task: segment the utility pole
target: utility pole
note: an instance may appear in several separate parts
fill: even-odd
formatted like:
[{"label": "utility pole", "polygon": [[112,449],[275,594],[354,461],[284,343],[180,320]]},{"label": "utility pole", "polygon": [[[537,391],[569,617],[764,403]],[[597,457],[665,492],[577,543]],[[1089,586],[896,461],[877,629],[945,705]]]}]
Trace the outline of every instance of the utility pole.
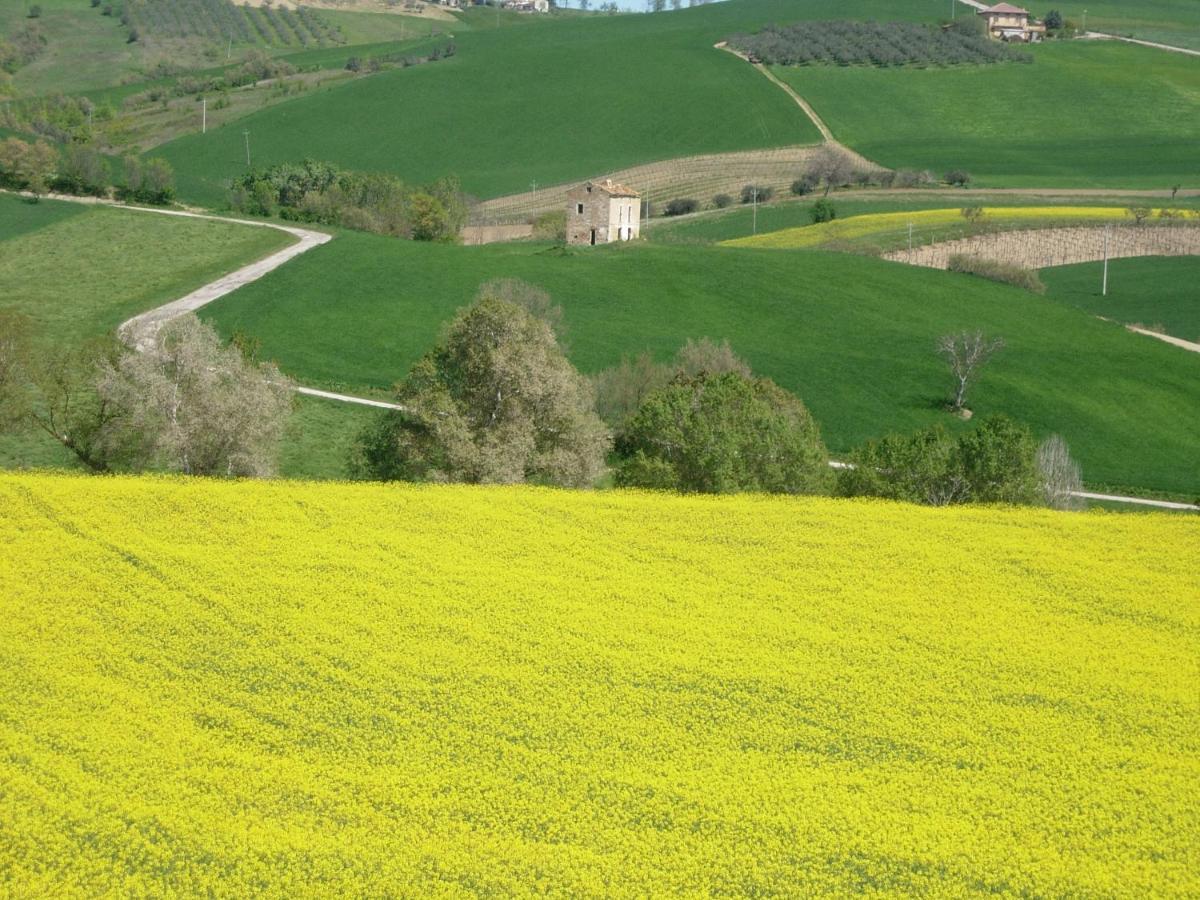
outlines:
[{"label": "utility pole", "polygon": [[913,246],[913,230],[914,226],[912,222],[909,222],[907,227],[908,233],[908,252],[911,257]]},{"label": "utility pole", "polygon": [[206,123],[207,119],[206,112],[206,107],[207,101],[206,97],[202,97],[202,134],[206,134]]},{"label": "utility pole", "polygon": [[248,168],[251,167],[251,161],[249,137],[250,133],[247,129],[243,133],[245,142],[246,160],[246,164]]},{"label": "utility pole", "polygon": [[756,184],[753,189],[753,234],[757,235],[757,222],[758,200],[758,189]]},{"label": "utility pole", "polygon": [[230,37],[227,50],[227,61],[231,59],[233,38]]},{"label": "utility pole", "polygon": [[1106,225],[1105,229],[1104,252],[1102,287],[1102,296],[1107,296],[1108,271],[1109,251],[1109,237],[1111,225]]},{"label": "utility pole", "polygon": [[1087,31],[1086,24],[1087,9],[1086,8],[1083,10],[1082,23],[1082,34],[1086,35]]}]

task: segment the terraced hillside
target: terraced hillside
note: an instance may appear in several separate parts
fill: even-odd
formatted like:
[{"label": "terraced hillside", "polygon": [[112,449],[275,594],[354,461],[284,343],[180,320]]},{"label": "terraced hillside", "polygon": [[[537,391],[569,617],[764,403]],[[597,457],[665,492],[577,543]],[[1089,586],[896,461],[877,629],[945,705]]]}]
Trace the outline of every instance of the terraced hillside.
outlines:
[{"label": "terraced hillside", "polygon": [[1200,788],[1197,681],[1200,521],[1184,518],[759,498],[711,499],[535,490],[243,483],[0,475],[0,649],[10,676],[0,681],[1,870],[11,892],[25,895],[366,894],[382,885],[412,896],[560,892],[578,896],[690,893],[1188,895],[1200,890]]}]

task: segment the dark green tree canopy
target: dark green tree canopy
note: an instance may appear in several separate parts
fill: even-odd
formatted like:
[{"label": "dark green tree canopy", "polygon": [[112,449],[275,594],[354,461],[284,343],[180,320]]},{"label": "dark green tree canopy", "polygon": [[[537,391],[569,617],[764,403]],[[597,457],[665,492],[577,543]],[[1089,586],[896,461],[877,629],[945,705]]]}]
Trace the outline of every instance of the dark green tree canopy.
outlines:
[{"label": "dark green tree canopy", "polygon": [[649,397],[628,424],[616,447],[622,459],[617,472],[617,483],[622,486],[711,493],[762,492],[807,494],[825,492],[831,480],[827,454],[815,422],[801,400],[766,379],[754,379],[733,371],[714,376],[703,373],[677,376],[668,386]]}]

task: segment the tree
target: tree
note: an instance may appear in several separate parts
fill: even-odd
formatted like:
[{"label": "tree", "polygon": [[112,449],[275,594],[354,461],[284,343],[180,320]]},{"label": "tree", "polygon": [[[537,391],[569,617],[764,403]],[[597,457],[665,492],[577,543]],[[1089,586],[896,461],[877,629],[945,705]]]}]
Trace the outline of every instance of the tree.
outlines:
[{"label": "tree", "polygon": [[807,172],[792,182],[791,189],[792,194],[798,196],[803,196],[813,192],[820,185],[820,178],[814,172]]},{"label": "tree", "polygon": [[801,494],[824,493],[831,480],[827,454],[815,422],[801,401],[767,379],[752,379],[734,372],[717,375],[678,376],[671,384],[648,398],[616,443],[621,460],[615,476],[619,486],[710,493],[757,491]]},{"label": "tree", "polygon": [[696,212],[699,208],[699,202],[691,198],[677,198],[668,202],[664,209],[664,215],[670,217],[690,214]]},{"label": "tree", "polygon": [[564,313],[560,305],[555,304],[550,294],[543,289],[519,279],[502,279],[485,281],[477,291],[476,300],[494,299],[515,305],[548,325],[560,347],[565,347],[567,330]]},{"label": "tree", "polygon": [[740,197],[741,203],[745,204],[769,202],[773,197],[775,192],[773,187],[761,185],[747,184],[742,189]]},{"label": "tree", "polygon": [[386,412],[361,434],[352,467],[357,475],[385,480],[452,481],[475,483],[513,483],[532,481],[575,487],[589,487],[602,472],[611,436],[595,413],[591,385],[569,364],[548,324],[511,302],[486,294],[456,315],[439,344],[417,363],[395,393],[402,410]]},{"label": "tree", "polygon": [[144,352],[127,351],[102,363],[95,391],[102,402],[120,413],[115,426],[107,430],[106,445],[110,455],[132,470],[162,469],[196,475],[246,476],[265,477],[274,474],[279,445],[292,407],[293,393],[291,383],[273,364],[258,364],[246,358],[237,346],[223,346],[214,329],[190,315],[167,322]]},{"label": "tree", "polygon": [[633,358],[623,357],[618,365],[600,372],[592,378],[596,393],[596,406],[601,418],[612,427],[619,429],[634,415],[650,395],[664,388],[677,376],[695,377],[701,374],[712,376],[733,372],[749,379],[752,374],[750,366],[735,353],[727,340],[718,343],[708,338],[688,339],[669,364],[657,363],[649,352],[644,352]]},{"label": "tree", "polygon": [[971,502],[1037,505],[1041,498],[1041,488],[1036,459],[1036,444],[1029,428],[1003,415],[992,415],[983,420],[979,426],[959,439],[959,452],[963,475],[969,486]]},{"label": "tree", "polygon": [[1043,21],[1047,30],[1052,32],[1061,30],[1064,26],[1064,20],[1060,11],[1053,9],[1046,14]]},{"label": "tree", "polygon": [[837,493],[843,496],[871,496],[935,506],[968,503],[1005,503],[1035,505],[1042,501],[1033,437],[1028,428],[1002,415],[985,418],[975,429],[955,440],[939,425],[908,435],[891,435],[863,446],[850,455],[850,467],[839,471]]},{"label": "tree", "polygon": [[107,191],[111,176],[105,158],[91,146],[77,144],[71,144],[65,149],[61,166],[54,184],[55,188],[67,193],[101,195]]},{"label": "tree", "polygon": [[981,223],[985,216],[984,208],[978,206],[964,207],[960,211],[960,215],[968,222],[972,225],[977,225]]},{"label": "tree", "polygon": [[724,193],[716,194],[712,199],[712,206],[717,209],[724,209],[732,205],[734,201],[731,195]]},{"label": "tree", "polygon": [[910,435],[891,434],[877,441],[872,441],[850,454],[849,467],[839,471],[837,479],[837,493],[842,496],[871,496],[932,506],[940,506],[968,502],[970,489],[959,460],[957,443],[939,424]]},{"label": "tree", "polygon": [[174,199],[175,190],[173,169],[167,161],[156,157],[144,161],[131,154],[124,158],[125,182],[117,192],[121,198],[140,202],[161,205],[169,203]]},{"label": "tree", "polygon": [[960,187],[965,187],[971,181],[971,177],[969,173],[963,170],[955,169],[945,173],[944,179],[949,185]]},{"label": "tree", "polygon": [[693,377],[703,374],[713,376],[729,373],[736,373],[747,379],[752,376],[751,367],[734,352],[727,339],[718,343],[709,338],[705,337],[698,340],[689,338],[676,354],[673,365],[674,374]]},{"label": "tree", "polygon": [[832,202],[825,198],[820,198],[813,206],[810,210],[810,219],[814,224],[818,224],[833,221],[836,217],[836,211]]},{"label": "tree", "polygon": [[1146,219],[1150,217],[1152,210],[1147,207],[1129,207],[1128,212],[1135,220],[1136,225],[1141,226]]},{"label": "tree", "polygon": [[1055,434],[1049,437],[1039,445],[1036,455],[1036,464],[1040,479],[1042,497],[1046,505],[1059,510],[1075,510],[1083,507],[1083,500],[1077,495],[1082,489],[1082,477],[1080,465],[1071,458],[1067,444],[1061,436]]},{"label": "tree", "polygon": [[808,163],[805,174],[808,179],[825,185],[824,195],[827,196],[833,187],[840,187],[849,183],[854,171],[854,164],[844,152],[830,145],[826,144],[817,149]]},{"label": "tree", "polygon": [[950,409],[959,414],[964,410],[968,390],[976,381],[982,368],[990,358],[1004,346],[1002,338],[988,339],[981,330],[944,335],[937,341],[937,351],[947,362],[954,377],[955,387]]},{"label": "tree", "polygon": [[49,190],[49,183],[52,179],[58,166],[59,159],[57,151],[49,144],[40,140],[31,144],[16,138],[10,138],[0,143],[0,182],[16,188],[26,190],[34,194],[35,199]]}]

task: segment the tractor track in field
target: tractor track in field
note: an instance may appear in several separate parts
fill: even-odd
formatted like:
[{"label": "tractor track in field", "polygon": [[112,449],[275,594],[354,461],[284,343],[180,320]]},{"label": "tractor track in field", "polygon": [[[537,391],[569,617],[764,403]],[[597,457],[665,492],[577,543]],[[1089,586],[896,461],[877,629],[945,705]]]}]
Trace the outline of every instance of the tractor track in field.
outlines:
[{"label": "tractor track in field", "polygon": [[[130,318],[119,327],[119,333],[141,351],[164,324],[175,318],[197,310],[244,285],[255,281],[305,252],[332,240],[331,234],[266,222],[225,217],[189,210],[173,210],[133,206],[109,199],[56,194],[47,194],[47,199],[111,207],[139,212],[197,219],[280,230],[297,238],[296,243],[213,281],[182,297]],[[1154,499],[1080,491],[1072,493],[1080,498],[1182,511],[1198,511],[1197,505]],[[338,402],[389,410],[403,411],[404,407],[395,403],[296,385],[294,389],[297,394]],[[830,460],[831,467],[844,468],[847,464]],[[5,192],[30,196],[27,192]]]}]

